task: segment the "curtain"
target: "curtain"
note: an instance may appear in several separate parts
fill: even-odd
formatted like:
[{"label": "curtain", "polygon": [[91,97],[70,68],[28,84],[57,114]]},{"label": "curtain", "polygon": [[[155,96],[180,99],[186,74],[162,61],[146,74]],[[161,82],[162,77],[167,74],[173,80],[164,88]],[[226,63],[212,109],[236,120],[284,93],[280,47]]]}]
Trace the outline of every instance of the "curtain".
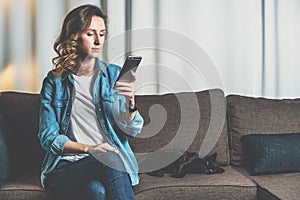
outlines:
[{"label": "curtain", "polygon": [[9,90],[14,90],[26,92],[39,92],[41,87],[42,81],[48,71],[52,69],[52,65],[51,60],[55,55],[53,48],[53,44],[55,39],[58,35],[65,15],[69,10],[79,5],[87,3],[98,5],[100,5],[100,0],[87,0],[83,1],[79,0],[53,0],[49,1],[39,0],[0,0],[0,86],[0,91]]},{"label": "curtain", "polygon": [[[192,91],[218,87],[224,90],[227,94],[232,93],[255,95],[260,95],[261,84],[261,16],[260,1],[256,0],[225,0],[192,0],[188,1],[174,0],[154,1],[156,5],[152,5],[153,9],[149,11],[149,7],[145,5],[148,0],[136,1],[133,1],[133,18],[137,20],[133,24],[133,28],[141,28],[153,26],[153,21],[149,24],[145,24],[144,19],[145,15],[156,17],[154,27],[164,30],[154,38],[158,41],[156,51],[158,65],[156,74],[157,88],[157,93],[165,93],[175,91]],[[169,43],[167,51],[160,45],[164,39],[169,39],[173,37]],[[170,35],[163,39],[163,34]],[[178,55],[178,49],[181,49],[181,54]],[[140,6],[135,6],[135,4],[140,4]]]},{"label": "curtain", "polygon": [[137,73],[138,77],[136,85],[138,94],[158,94],[172,92],[204,90],[210,88],[222,88],[226,94],[236,94],[277,98],[294,98],[300,96],[300,89],[297,85],[299,66],[300,40],[298,36],[300,31],[300,2],[296,0],[191,0],[187,1],[177,0],[85,0],[54,0],[50,1],[38,0],[0,0],[0,56],[0,91],[9,90],[36,92],[40,90],[42,80],[52,67],[51,59],[55,56],[52,46],[55,39],[58,34],[65,14],[71,9],[82,4],[89,3],[101,6],[109,16],[108,35],[103,54],[103,59],[122,65],[126,55],[131,54],[143,55],[143,61]]},{"label": "curtain", "polygon": [[264,14],[265,18],[265,32],[264,47],[265,51],[264,62],[263,91],[262,96],[272,97],[287,98],[300,97],[300,87],[298,87],[298,75],[300,72],[300,62],[298,58],[300,54],[300,40],[299,36],[300,32],[300,1],[296,0],[264,0],[265,12]]},{"label": "curtain", "polygon": [[[223,89],[226,94],[238,94],[252,96],[260,96],[272,98],[292,98],[299,97],[300,89],[297,85],[299,66],[299,61],[296,56],[300,53],[299,27],[300,20],[299,16],[300,2],[296,0],[210,0],[191,0],[187,1],[175,0],[132,0],[126,2],[131,9],[130,17],[126,19],[131,21],[130,40],[131,53],[141,54],[144,58],[142,65],[138,72],[138,93],[164,93],[180,91],[194,91],[217,87]],[[126,30],[118,30],[117,34],[109,39],[118,40],[113,37],[120,37]],[[193,55],[204,58],[196,63],[188,62],[193,60]],[[117,2],[112,0],[107,3],[112,5]],[[112,18],[111,23],[117,26]],[[177,49],[181,49],[179,56]],[[127,50],[124,46],[121,51]],[[118,49],[114,45],[112,49]],[[124,18],[129,15],[125,13]],[[127,40],[124,35],[123,40]]]}]

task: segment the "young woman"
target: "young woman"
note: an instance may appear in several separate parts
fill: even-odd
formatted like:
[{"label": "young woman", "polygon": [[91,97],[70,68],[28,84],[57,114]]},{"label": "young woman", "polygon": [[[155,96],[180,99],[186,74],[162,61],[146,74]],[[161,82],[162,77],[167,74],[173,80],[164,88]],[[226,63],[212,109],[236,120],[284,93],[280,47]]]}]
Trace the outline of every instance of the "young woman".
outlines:
[{"label": "young woman", "polygon": [[136,76],[132,71],[132,82],[115,82],[121,69],[118,65],[106,63],[99,58],[105,38],[107,17],[98,7],[91,5],[84,5],[74,9],[68,13],[64,20],[61,32],[54,44],[54,49],[58,55],[53,59],[54,69],[50,71],[44,80],[40,95],[41,99],[39,137],[42,147],[47,151],[42,165],[41,182],[43,187],[52,189],[65,199],[135,199],[132,186],[139,183],[137,162],[126,138],[133,137],[142,131],[143,120],[136,107],[134,84]]}]

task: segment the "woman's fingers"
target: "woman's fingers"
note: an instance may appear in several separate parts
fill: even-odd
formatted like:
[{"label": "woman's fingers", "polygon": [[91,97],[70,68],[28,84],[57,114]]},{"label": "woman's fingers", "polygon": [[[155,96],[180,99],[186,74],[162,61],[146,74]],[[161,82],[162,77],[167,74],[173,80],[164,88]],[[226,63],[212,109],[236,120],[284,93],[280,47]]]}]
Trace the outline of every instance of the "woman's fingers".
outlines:
[{"label": "woman's fingers", "polygon": [[121,86],[116,86],[115,89],[116,90],[130,92],[134,92],[134,88],[130,86],[125,86],[119,85]]},{"label": "woman's fingers", "polygon": [[118,82],[117,81],[115,88],[113,89],[117,90],[117,94],[125,96],[131,98],[133,95],[134,97],[135,91],[133,83],[121,82],[122,81]]},{"label": "woman's fingers", "polygon": [[118,154],[120,154],[120,151],[114,148],[110,145],[108,143],[105,143],[100,145],[100,147],[101,145],[104,151],[109,151],[114,152]]},{"label": "woman's fingers", "polygon": [[123,90],[125,88],[132,89],[130,90],[134,89],[134,85],[133,82],[128,82],[130,83],[122,81],[118,81],[117,83],[116,81],[115,88],[113,89],[118,90]]},{"label": "woman's fingers", "polygon": [[90,146],[88,151],[90,154],[94,154],[100,152],[108,152],[106,151],[114,152],[120,155],[120,151],[114,148],[110,145],[108,143],[104,143],[102,144]]}]

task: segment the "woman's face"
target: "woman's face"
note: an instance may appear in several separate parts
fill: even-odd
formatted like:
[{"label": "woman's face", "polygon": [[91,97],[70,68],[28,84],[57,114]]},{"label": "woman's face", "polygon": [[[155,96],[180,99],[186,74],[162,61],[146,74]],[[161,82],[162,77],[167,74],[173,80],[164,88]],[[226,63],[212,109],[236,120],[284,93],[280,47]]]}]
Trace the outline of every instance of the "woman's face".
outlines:
[{"label": "woman's face", "polygon": [[93,58],[97,58],[100,56],[101,50],[102,49],[105,37],[105,33],[106,29],[104,21],[101,17],[97,16],[93,16],[90,25],[88,29],[82,33],[79,42],[79,56],[85,59],[87,56]]}]

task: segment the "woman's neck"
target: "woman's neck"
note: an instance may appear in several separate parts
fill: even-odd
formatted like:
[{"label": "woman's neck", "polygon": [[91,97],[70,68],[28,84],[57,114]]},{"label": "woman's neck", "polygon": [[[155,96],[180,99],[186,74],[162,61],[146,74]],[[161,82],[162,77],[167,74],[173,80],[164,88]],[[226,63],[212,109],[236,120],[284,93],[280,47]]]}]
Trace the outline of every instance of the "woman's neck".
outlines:
[{"label": "woman's neck", "polygon": [[94,71],[96,59],[94,58],[87,58],[82,61],[80,66],[76,75],[79,76],[90,76]]}]

